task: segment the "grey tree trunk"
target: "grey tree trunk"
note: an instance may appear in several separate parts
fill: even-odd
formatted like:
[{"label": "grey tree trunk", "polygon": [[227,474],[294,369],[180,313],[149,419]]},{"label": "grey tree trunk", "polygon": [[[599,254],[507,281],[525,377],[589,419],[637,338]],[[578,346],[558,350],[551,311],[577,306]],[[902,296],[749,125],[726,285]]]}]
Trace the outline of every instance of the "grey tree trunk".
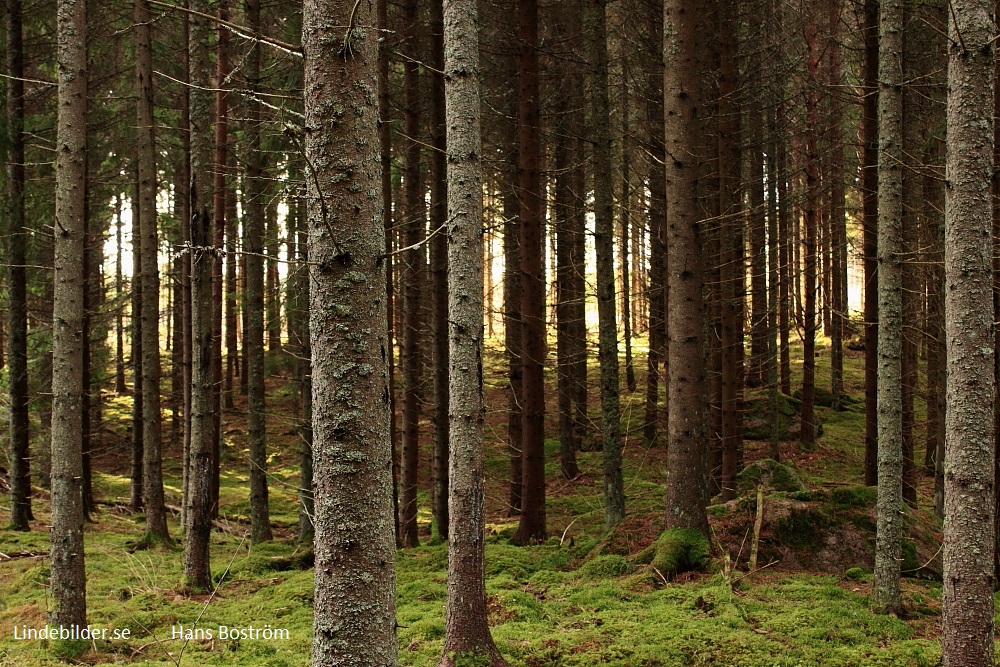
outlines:
[{"label": "grey tree trunk", "polygon": [[84,301],[85,173],[87,102],[86,0],[59,0],[56,6],[58,90],[56,129],[57,162],[56,167],[52,352],[51,483],[51,547],[50,554],[52,607],[49,620],[51,624],[68,627],[86,625],[86,579],[84,567],[82,484],[82,404],[84,381],[82,374]]},{"label": "grey tree trunk", "polygon": [[209,543],[211,527],[212,493],[212,424],[211,393],[212,353],[211,302],[212,258],[209,248],[210,230],[208,212],[203,210],[192,217],[190,238],[193,248],[190,255],[190,272],[192,285],[191,328],[192,353],[191,378],[190,447],[188,466],[188,484],[184,510],[185,537],[184,572],[187,585],[198,592],[212,588]]},{"label": "grey tree trunk", "polygon": [[495,667],[506,665],[494,643],[489,629],[484,574],[485,518],[485,481],[483,435],[484,409],[483,398],[483,241],[478,18],[476,4],[457,0],[447,0],[444,4],[446,125],[448,129],[448,272],[450,472],[449,502],[450,506],[448,585],[444,650],[439,667],[473,664]]},{"label": "grey tree trunk", "polygon": [[156,176],[151,47],[149,6],[147,0],[136,0],[134,7],[136,60],[138,188],[141,280],[142,286],[141,313],[143,447],[143,502],[146,519],[146,542],[170,541],[166,520],[162,474],[160,388],[158,243],[156,205],[157,180]]},{"label": "grey tree trunk", "polygon": [[947,183],[945,213],[945,297],[947,356],[947,400],[944,490],[945,507],[942,652],[944,667],[980,667],[994,664],[993,578],[994,528],[994,434],[993,319],[990,307],[992,286],[991,201],[990,183],[993,167],[995,20],[994,0],[953,0],[949,34],[947,122]]},{"label": "grey tree trunk", "polygon": [[597,262],[597,296],[599,320],[599,348],[604,488],[604,528],[609,531],[624,518],[625,506],[621,448],[620,389],[616,309],[614,251],[614,225],[612,183],[610,121],[610,105],[608,93],[608,53],[606,29],[606,0],[587,0],[585,7],[585,28],[590,39],[589,128],[593,150],[593,174],[596,258]]},{"label": "grey tree trunk", "polygon": [[[248,117],[247,128],[249,161],[245,185],[246,211],[244,222],[246,230],[246,294],[247,326],[244,339],[248,362],[246,370],[248,377],[248,433],[250,493],[251,538],[254,543],[272,539],[269,517],[267,477],[267,456],[265,438],[264,300],[264,202],[265,198],[260,135],[262,130],[260,102],[256,98],[248,103]],[[260,47],[256,44],[246,59],[246,73],[250,87],[259,87],[260,67]],[[260,5],[258,0],[247,0],[245,4],[248,23],[253,30],[260,24]]]},{"label": "grey tree trunk", "polygon": [[388,374],[384,227],[380,183],[377,97],[378,33],[369,26],[375,25],[374,4],[341,0],[305,0],[303,12],[303,46],[305,57],[306,150],[310,272],[310,327],[312,352],[315,512],[315,613],[312,664],[317,666],[390,667],[397,664],[393,518]]},{"label": "grey tree trunk", "polygon": [[903,209],[902,166],[903,4],[902,0],[882,0],[880,7],[879,69],[880,73],[879,114],[878,225],[879,297],[877,420],[878,424],[878,491],[875,566],[871,602],[873,610],[882,613],[895,613],[901,607],[900,576],[900,559],[904,522],[902,499],[903,450],[901,373],[902,369],[902,218]]},{"label": "grey tree trunk", "polygon": [[669,442],[665,507],[665,523],[667,528],[684,527],[708,533],[706,468],[707,442],[705,431],[705,363],[703,325],[703,286],[700,233],[699,172],[703,160],[697,140],[700,134],[697,112],[701,97],[698,58],[700,36],[698,21],[703,9],[699,0],[664,0],[664,90],[666,169],[667,232],[668,340],[668,397],[670,408],[668,415]]},{"label": "grey tree trunk", "polygon": [[24,75],[22,0],[10,0],[7,4],[7,71],[10,76],[6,82],[7,118],[9,141],[6,190],[9,240],[8,249],[8,377],[10,408],[10,422],[9,431],[10,445],[11,527],[16,530],[29,530],[32,517],[29,436],[28,340],[27,333],[26,246],[24,195],[25,177],[25,143],[23,129],[25,107],[24,94],[24,82],[18,79]]}]

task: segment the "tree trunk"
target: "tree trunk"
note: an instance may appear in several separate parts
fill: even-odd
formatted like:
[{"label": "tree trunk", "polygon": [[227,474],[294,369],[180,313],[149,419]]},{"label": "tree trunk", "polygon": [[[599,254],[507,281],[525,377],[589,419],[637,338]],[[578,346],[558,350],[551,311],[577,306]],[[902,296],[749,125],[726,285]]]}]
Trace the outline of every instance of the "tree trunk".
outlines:
[{"label": "tree trunk", "polygon": [[701,96],[697,56],[700,46],[699,17],[703,8],[698,0],[664,0],[664,55],[666,67],[664,79],[666,199],[670,214],[667,227],[668,343],[669,376],[668,451],[665,508],[666,528],[691,528],[708,535],[708,523],[705,508],[708,499],[705,481],[706,442],[705,433],[705,368],[703,322],[703,284],[701,257],[699,179],[702,162],[698,140],[700,133],[697,111]]},{"label": "tree trunk", "polygon": [[543,369],[545,357],[545,284],[543,254],[543,204],[539,167],[540,157],[539,143],[538,0],[519,0],[520,65],[519,74],[519,159],[520,239],[522,347],[522,485],[523,495],[520,522],[513,541],[520,546],[546,537],[544,429],[545,395]]},{"label": "tree trunk", "polygon": [[[251,538],[254,543],[272,540],[268,506],[264,345],[264,250],[263,246],[264,224],[264,177],[262,165],[261,138],[262,127],[260,103],[255,96],[248,104],[247,115],[248,164],[245,184],[246,208],[244,223],[246,230],[246,287],[245,304],[248,314],[248,324],[244,341],[248,354],[248,434],[250,494]],[[255,44],[244,62],[248,85],[254,90],[260,87],[260,46]],[[260,0],[245,0],[246,18],[252,31],[260,27]]]},{"label": "tree trunk", "polygon": [[[395,591],[388,383],[385,350],[387,346],[385,248],[381,203],[377,125],[377,33],[358,26],[348,31],[346,44],[342,25],[373,26],[371,3],[305,1],[303,13],[303,49],[307,55],[305,66],[306,161],[313,173],[306,179],[309,206],[310,322],[313,368],[314,450],[316,523],[313,664],[318,666],[391,667],[397,664]],[[344,109],[336,124],[329,122],[330,109]],[[370,91],[369,95],[357,96],[358,89]]]},{"label": "tree trunk", "polygon": [[24,83],[20,78],[24,76],[22,0],[9,0],[6,5],[7,71],[10,76],[6,81],[6,94],[9,149],[6,189],[9,239],[7,260],[8,264],[8,377],[10,422],[9,427],[10,451],[11,529],[25,531],[30,530],[29,520],[33,519],[31,497],[29,418],[27,296],[26,259],[27,231],[25,225],[25,141],[23,129],[25,112]]},{"label": "tree trunk", "polygon": [[159,311],[158,243],[156,205],[157,178],[156,173],[152,74],[153,70],[150,31],[150,14],[147,0],[136,0],[134,7],[136,58],[137,132],[139,224],[142,292],[141,309],[142,330],[141,341],[142,354],[143,432],[143,502],[146,518],[146,541],[170,541],[166,521],[162,472],[160,389]]},{"label": "tree trunk", "polygon": [[903,56],[903,0],[881,0],[880,11],[879,82],[878,253],[879,273],[878,394],[878,491],[875,577],[872,590],[872,609],[880,613],[894,613],[901,608],[900,575],[901,548],[904,531],[902,499],[903,468],[902,379],[902,231],[903,197],[902,186],[903,74],[901,65]]},{"label": "tree trunk", "polygon": [[983,306],[992,300],[990,177],[993,171],[995,29],[994,0],[953,0],[949,34],[947,129],[947,174],[945,238],[947,383],[944,556],[942,654],[944,667],[979,667],[994,664],[994,461],[995,445],[993,400],[995,387],[992,364],[994,337],[992,310]]},{"label": "tree trunk", "polygon": [[[383,45],[378,50],[378,91],[380,163],[381,167],[380,183],[384,215],[385,249],[386,256],[385,267],[387,295],[386,306],[388,329],[387,361],[388,369],[391,455],[392,463],[393,512],[397,546],[401,546],[399,519],[398,484],[399,480],[398,432],[396,418],[395,359],[396,329],[394,323],[394,261],[392,243],[393,235],[391,154],[392,150],[389,90],[389,60],[388,33],[383,33]],[[388,0],[376,0],[376,16],[379,29],[385,31],[389,30],[387,10]],[[310,449],[312,440],[311,415],[310,417]],[[303,253],[307,254],[305,246],[300,242]],[[305,219],[300,223],[305,230]],[[304,282],[308,285],[308,275]],[[310,476],[312,470],[310,461]]]},{"label": "tree trunk", "polygon": [[405,147],[404,198],[404,246],[410,249],[401,254],[404,265],[402,289],[403,307],[403,325],[401,355],[402,385],[402,449],[400,501],[400,528],[403,547],[418,546],[417,523],[417,493],[419,462],[419,422],[421,415],[421,392],[423,364],[422,315],[426,254],[423,242],[426,234],[426,210],[421,173],[421,145],[420,141],[421,113],[418,61],[422,56],[418,0],[406,0],[403,7],[404,32],[401,47],[406,55],[404,61],[404,121]]},{"label": "tree trunk", "polygon": [[648,207],[650,254],[649,287],[648,293],[649,343],[647,367],[643,439],[654,444],[660,431],[659,400],[661,377],[665,380],[667,363],[665,322],[666,300],[666,250],[665,243],[666,225],[664,168],[665,160],[664,138],[663,75],[663,17],[662,2],[651,2],[648,20],[649,29],[646,56],[650,61],[647,77],[646,97],[649,144],[649,203]]},{"label": "tree trunk", "polygon": [[134,173],[135,179],[134,183],[135,191],[131,205],[133,231],[132,236],[132,298],[131,302],[132,336],[130,347],[133,375],[132,439],[131,455],[130,508],[133,512],[143,511],[143,494],[144,434],[143,405],[142,332],[141,305],[142,307],[141,235],[139,231],[140,218],[139,211],[139,191],[138,174]]},{"label": "tree trunk", "polygon": [[[561,62],[557,71],[567,85],[561,89],[558,99],[559,131],[555,138],[555,194],[554,209],[556,244],[556,272],[557,370],[560,446],[560,467],[563,477],[568,480],[575,479],[580,473],[576,455],[581,448],[585,425],[582,421],[578,401],[579,366],[586,363],[584,269],[582,259],[577,252],[585,233],[585,205],[583,201],[584,175],[580,137],[582,133],[583,101],[582,73],[579,68]],[[581,27],[580,16],[575,12],[567,12],[556,19],[555,28],[566,44],[578,44]]]},{"label": "tree trunk", "polygon": [[865,0],[864,9],[865,53],[863,119],[863,157],[862,180],[863,199],[864,313],[865,369],[865,440],[864,481],[867,486],[876,485],[878,476],[877,394],[878,362],[877,348],[878,340],[878,264],[877,260],[878,218],[878,170],[879,130],[877,112],[878,107],[879,47],[879,0]]},{"label": "tree trunk", "polygon": [[430,244],[430,254],[432,278],[432,324],[434,351],[433,380],[434,406],[433,492],[432,505],[434,522],[441,537],[447,540],[449,532],[448,490],[449,484],[449,387],[448,370],[449,366],[448,303],[448,235],[442,227],[446,225],[449,218],[447,198],[447,168],[445,110],[445,81],[442,73],[444,69],[443,0],[431,0],[430,64],[433,69],[431,92],[431,142],[434,148],[431,158],[431,193],[430,228],[435,234]]},{"label": "tree trunk", "polygon": [[803,324],[803,375],[800,429],[800,441],[804,449],[814,449],[816,436],[815,397],[815,348],[817,324],[816,316],[817,276],[817,236],[819,224],[819,192],[818,105],[819,101],[816,86],[818,79],[819,50],[817,42],[817,30],[814,20],[810,18],[806,31],[807,49],[808,89],[805,95],[807,123],[805,141],[806,147],[805,184],[805,207],[803,212],[804,244],[803,299],[804,303]]},{"label": "tree trunk", "polygon": [[57,35],[58,95],[56,127],[57,160],[56,167],[52,348],[51,489],[51,544],[50,555],[52,607],[49,616],[49,624],[66,627],[86,625],[86,580],[84,561],[82,489],[82,416],[81,407],[84,385],[82,376],[84,283],[83,279],[87,97],[86,6],[84,0],[58,0],[56,7]]},{"label": "tree trunk", "polygon": [[449,342],[450,502],[449,552],[445,639],[441,667],[470,664],[498,667],[506,665],[494,643],[489,630],[484,573],[485,522],[485,481],[483,435],[483,335],[482,196],[478,27],[476,4],[450,1],[444,7],[446,106],[448,158],[448,300]]},{"label": "tree trunk", "polygon": [[608,96],[608,78],[606,22],[606,0],[588,0],[586,6],[586,29],[590,39],[590,78],[588,107],[591,111],[589,128],[593,149],[593,173],[596,259],[597,263],[597,294],[599,322],[599,347],[604,488],[604,528],[607,532],[624,518],[625,510],[619,394],[620,390],[616,312],[614,256],[614,225],[612,187],[610,120],[610,104]]}]

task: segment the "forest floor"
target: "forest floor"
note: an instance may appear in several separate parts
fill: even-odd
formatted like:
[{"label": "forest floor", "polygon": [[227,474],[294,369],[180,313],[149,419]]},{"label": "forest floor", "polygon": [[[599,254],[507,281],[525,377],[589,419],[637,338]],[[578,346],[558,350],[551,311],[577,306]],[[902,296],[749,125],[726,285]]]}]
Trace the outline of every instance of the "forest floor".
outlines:
[{"label": "forest floor", "polygon": [[[682,574],[669,581],[650,567],[635,564],[633,556],[661,532],[665,450],[642,443],[643,377],[622,408],[629,436],[624,452],[628,519],[611,537],[602,535],[600,451],[580,452],[581,477],[567,482],[558,473],[557,419],[548,419],[547,515],[550,538],[542,544],[515,548],[510,539],[517,522],[506,511],[505,405],[500,354],[487,357],[488,536],[486,554],[488,604],[494,638],[511,665],[727,666],[929,666],[938,665],[941,586],[935,579],[941,525],[931,513],[932,480],[920,480],[920,507],[912,511],[905,569],[913,576],[903,582],[906,611],[901,617],[873,615],[868,608],[874,530],[872,489],[861,488],[864,427],[861,353],[850,352],[847,359],[846,389],[854,400],[843,413],[820,408],[823,432],[814,451],[800,451],[795,440],[795,415],[789,415],[780,458],[795,467],[808,491],[767,493],[760,543],[760,571],[747,573],[751,530],[756,514],[756,492],[710,508],[716,552],[706,571]],[[101,504],[85,530],[89,623],[106,631],[106,638],[79,644],[14,638],[46,623],[48,599],[48,491],[36,489],[33,532],[0,531],[0,667],[34,667],[68,660],[82,664],[288,666],[307,666],[311,637],[313,586],[310,553],[295,540],[298,466],[290,383],[276,375],[269,385],[270,498],[276,541],[253,546],[245,536],[248,510],[244,416],[236,411],[226,415],[220,529],[212,534],[212,564],[219,588],[213,596],[183,594],[180,546],[134,551],[143,531],[142,519],[127,512],[130,398],[107,396],[105,446],[95,459],[95,493]],[[431,666],[440,658],[444,630],[447,548],[432,535],[427,487],[430,456],[423,465],[420,519],[422,546],[397,552],[400,665]],[[180,451],[175,443],[166,451],[165,480],[168,504],[180,505]],[[222,638],[219,627],[287,630],[287,636],[269,639]],[[763,394],[750,393],[747,404],[747,428],[753,430]],[[767,443],[747,439],[746,462],[766,457]],[[829,386],[827,349],[820,349],[818,386]],[[190,641],[172,638],[172,633],[197,629],[212,633]],[[170,517],[172,536],[180,535],[177,516]],[[598,415],[596,390],[591,390],[592,415]],[[127,628],[129,638],[111,638]]]}]

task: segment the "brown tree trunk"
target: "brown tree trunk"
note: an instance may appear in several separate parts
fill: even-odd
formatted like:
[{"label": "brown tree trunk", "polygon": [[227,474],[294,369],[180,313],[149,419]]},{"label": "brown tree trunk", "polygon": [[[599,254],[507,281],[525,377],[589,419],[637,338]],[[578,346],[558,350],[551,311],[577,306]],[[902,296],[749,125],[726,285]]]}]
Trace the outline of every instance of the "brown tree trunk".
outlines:
[{"label": "brown tree trunk", "polygon": [[705,373],[702,300],[704,285],[702,277],[699,192],[699,174],[702,162],[697,111],[701,96],[697,58],[701,37],[698,21],[703,9],[699,0],[664,0],[664,53],[665,61],[664,92],[667,208],[670,213],[667,228],[667,260],[669,365],[668,386],[670,409],[668,416],[668,452],[665,509],[666,528],[691,528],[708,535],[708,523],[705,508],[708,499],[705,478],[706,437],[704,432],[705,414]]},{"label": "brown tree trunk", "polygon": [[879,0],[865,0],[864,7],[865,54],[863,120],[863,156],[862,179],[863,201],[863,231],[865,375],[865,440],[864,483],[869,486],[876,485],[878,476],[877,393],[878,371],[878,311],[877,212],[879,131],[877,113],[878,106],[879,46]]},{"label": "brown tree trunk", "polygon": [[422,311],[426,270],[426,254],[424,244],[426,232],[426,217],[423,186],[421,176],[421,145],[420,141],[421,113],[418,61],[421,57],[421,28],[419,24],[419,0],[406,0],[403,7],[404,32],[400,47],[406,55],[404,61],[404,122],[405,148],[403,245],[408,249],[401,254],[404,267],[402,286],[403,322],[401,353],[402,387],[402,450],[400,492],[400,530],[403,547],[418,546],[417,525],[417,493],[419,462],[419,422],[421,415],[423,368]]},{"label": "brown tree trunk", "polygon": [[25,225],[25,141],[23,129],[25,112],[24,83],[21,79],[24,75],[22,0],[10,0],[6,5],[7,71],[10,76],[6,81],[7,125],[9,148],[6,189],[9,239],[7,248],[8,276],[8,381],[10,412],[9,434],[10,454],[11,528],[24,531],[30,530],[29,520],[33,519],[31,497],[29,419],[28,350],[26,254],[27,232]]},{"label": "brown tree trunk", "polygon": [[447,162],[445,128],[445,81],[442,73],[444,68],[443,0],[431,0],[430,65],[436,71],[432,73],[431,102],[431,142],[434,148],[431,158],[431,193],[430,228],[435,234],[430,243],[430,255],[432,278],[432,324],[434,353],[433,374],[434,414],[433,481],[432,506],[434,522],[441,537],[447,540],[449,532],[448,492],[449,480],[449,459],[448,300],[448,236],[444,227],[449,219],[447,197]]},{"label": "brown tree trunk", "polygon": [[152,59],[149,6],[147,0],[136,0],[134,7],[136,56],[138,186],[141,283],[142,287],[141,314],[142,327],[141,342],[142,355],[143,433],[143,502],[146,519],[146,541],[170,541],[166,521],[162,472],[160,389],[159,308],[158,242],[156,204],[157,185],[152,76]]},{"label": "brown tree trunk", "polygon": [[[246,204],[244,223],[246,231],[246,285],[245,304],[248,314],[248,322],[244,342],[248,355],[248,432],[251,532],[251,540],[256,543],[272,539],[269,517],[267,476],[266,421],[264,349],[264,249],[263,244],[265,208],[264,174],[261,149],[261,134],[262,130],[261,105],[256,96],[248,102],[246,131],[249,155],[245,186]],[[244,61],[247,83],[252,91],[260,88],[260,46],[256,43]],[[252,31],[260,28],[260,5],[258,0],[245,0],[247,22]]]},{"label": "brown tree trunk", "polygon": [[[310,324],[313,366],[313,408],[316,528],[315,545],[315,613],[312,658],[313,665],[351,665],[355,667],[392,667],[397,664],[395,589],[388,382],[385,350],[387,346],[385,248],[381,203],[376,99],[378,33],[364,28],[349,29],[346,45],[343,25],[373,26],[371,3],[305,0],[303,12],[303,45],[305,53],[305,127],[312,128],[305,136],[306,162],[313,174],[307,177],[310,273]],[[330,108],[348,108],[336,125],[328,122]],[[364,87],[374,94],[359,97],[355,91]]]},{"label": "brown tree trunk", "polygon": [[520,546],[546,537],[544,430],[545,396],[543,369],[545,357],[545,284],[543,254],[543,203],[539,169],[539,152],[538,11],[538,0],[519,0],[520,65],[519,74],[519,159],[520,239],[522,347],[521,352],[523,370],[521,399],[522,405],[522,488],[523,494],[520,521],[514,540]]},{"label": "brown tree trunk", "polygon": [[661,380],[666,378],[666,333],[665,329],[666,297],[666,249],[665,244],[666,224],[664,167],[665,163],[663,93],[663,19],[662,2],[651,2],[648,18],[648,36],[646,56],[649,60],[646,92],[649,163],[649,203],[648,207],[650,256],[648,300],[649,340],[645,397],[644,440],[653,444],[661,430],[659,415],[659,399]]}]

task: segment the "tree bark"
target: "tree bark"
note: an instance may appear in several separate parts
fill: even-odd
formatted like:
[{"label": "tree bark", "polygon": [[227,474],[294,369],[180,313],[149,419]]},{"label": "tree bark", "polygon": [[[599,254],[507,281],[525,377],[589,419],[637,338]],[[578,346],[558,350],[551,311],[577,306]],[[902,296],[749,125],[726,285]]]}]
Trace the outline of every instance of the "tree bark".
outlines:
[{"label": "tree bark", "polygon": [[431,142],[434,148],[431,157],[431,182],[430,227],[435,234],[430,244],[430,260],[432,276],[432,324],[434,351],[433,380],[434,406],[433,423],[434,427],[432,511],[439,535],[446,540],[449,534],[449,413],[448,267],[448,236],[443,229],[449,218],[447,198],[447,179],[445,79],[443,73],[444,67],[443,0],[432,0],[430,26],[430,64],[433,69],[431,91]]},{"label": "tree bark", "polygon": [[865,364],[865,457],[864,464],[865,484],[870,487],[877,483],[878,472],[877,397],[878,359],[877,355],[878,333],[878,264],[877,260],[878,170],[879,131],[877,112],[878,107],[879,45],[879,0],[864,0],[864,39],[865,51],[863,121],[863,165],[862,169],[863,215],[864,318]]},{"label": "tree bark", "polygon": [[880,613],[896,613],[902,605],[899,577],[904,523],[902,500],[903,467],[902,368],[902,235],[903,193],[902,189],[903,71],[903,0],[882,0],[880,7],[879,82],[878,253],[879,272],[878,401],[878,490],[875,577],[872,590],[872,609]]},{"label": "tree bark", "polygon": [[391,667],[397,664],[396,623],[389,400],[388,391],[385,250],[377,128],[377,32],[368,28],[376,21],[371,3],[305,0],[303,14],[303,47],[305,55],[305,158],[311,173],[307,179],[310,273],[310,326],[313,364],[314,455],[316,527],[315,546],[315,612],[312,663],[317,666]]},{"label": "tree bark", "polygon": [[410,249],[400,255],[404,265],[402,286],[403,322],[401,353],[402,387],[402,449],[400,491],[400,530],[403,547],[418,546],[417,523],[417,493],[419,462],[419,421],[421,416],[423,363],[422,316],[426,254],[424,243],[426,232],[426,211],[421,173],[421,108],[418,61],[422,56],[418,0],[405,0],[403,7],[403,32],[401,46],[406,55],[404,59],[404,108],[405,160],[403,204],[404,246]]},{"label": "tree bark", "polygon": [[698,55],[700,48],[699,18],[703,8],[698,0],[664,0],[664,89],[667,210],[671,212],[667,222],[668,345],[668,361],[671,370],[668,380],[669,403],[668,424],[669,441],[665,506],[666,528],[691,528],[708,535],[708,523],[705,508],[707,504],[705,414],[705,367],[703,325],[703,284],[701,257],[699,175],[703,160],[697,140],[700,132],[697,111],[701,99]]},{"label": "tree bark", "polygon": [[493,641],[489,628],[484,574],[485,522],[485,481],[483,435],[483,265],[482,196],[478,20],[476,3],[448,0],[444,4],[446,122],[448,130],[448,300],[450,461],[449,490],[450,515],[447,601],[444,649],[439,667],[472,664],[501,667],[506,665]]},{"label": "tree bark", "polygon": [[170,541],[166,520],[162,472],[160,387],[158,243],[156,205],[157,185],[152,76],[152,59],[149,6],[147,0],[136,0],[134,7],[136,59],[138,185],[141,282],[142,286],[141,315],[142,325],[141,346],[142,350],[143,436],[143,502],[146,518],[146,541]]},{"label": "tree bark", "polygon": [[606,26],[606,0],[589,0],[585,6],[586,28],[590,41],[590,76],[588,105],[590,109],[589,132],[593,149],[593,174],[596,258],[597,262],[597,295],[599,322],[599,348],[604,489],[604,528],[607,532],[624,518],[625,510],[624,486],[622,473],[620,393],[614,259],[614,218],[613,211],[610,122],[610,104],[608,94],[608,62]]},{"label": "tree bark", "polygon": [[82,373],[84,301],[84,261],[85,173],[87,102],[86,3],[82,0],[59,0],[56,5],[58,86],[56,130],[57,159],[56,167],[52,352],[51,483],[51,542],[50,555],[52,607],[49,616],[50,624],[68,627],[86,625],[86,581],[84,555],[82,490],[82,400],[84,384]]},{"label": "tree bark", "polygon": [[[251,538],[254,543],[272,540],[269,517],[267,475],[265,380],[264,355],[264,235],[265,199],[261,144],[261,104],[255,98],[248,103],[247,116],[248,165],[245,184],[246,212],[244,219],[246,244],[245,305],[248,315],[244,342],[248,357],[246,372],[248,376],[248,437],[250,494]],[[260,45],[254,45],[245,62],[247,81],[252,90],[260,87]],[[258,0],[245,0],[246,18],[251,29],[255,30],[260,25],[260,5]]]},{"label": "tree bark", "polygon": [[33,519],[31,497],[29,417],[27,294],[26,259],[27,231],[25,227],[25,140],[23,131],[25,110],[24,83],[20,78],[24,76],[22,0],[10,0],[6,5],[7,69],[6,94],[9,147],[6,188],[9,241],[7,249],[8,275],[8,382],[10,409],[9,437],[10,451],[11,529],[25,531],[30,530],[29,520]]},{"label": "tree bark", "polygon": [[545,357],[545,284],[543,254],[543,204],[539,168],[538,6],[537,0],[519,0],[520,65],[519,74],[519,165],[521,301],[522,345],[521,353],[522,369],[522,503],[520,521],[514,540],[519,545],[546,538],[544,425],[545,395],[543,368]]},{"label": "tree bark", "polygon": [[992,286],[990,181],[993,169],[995,22],[994,0],[953,0],[949,34],[945,240],[947,387],[944,554],[942,653],[944,667],[979,667],[994,664],[994,465],[995,445],[993,400],[994,396],[993,356],[994,330],[992,310],[983,306],[991,301]]}]

